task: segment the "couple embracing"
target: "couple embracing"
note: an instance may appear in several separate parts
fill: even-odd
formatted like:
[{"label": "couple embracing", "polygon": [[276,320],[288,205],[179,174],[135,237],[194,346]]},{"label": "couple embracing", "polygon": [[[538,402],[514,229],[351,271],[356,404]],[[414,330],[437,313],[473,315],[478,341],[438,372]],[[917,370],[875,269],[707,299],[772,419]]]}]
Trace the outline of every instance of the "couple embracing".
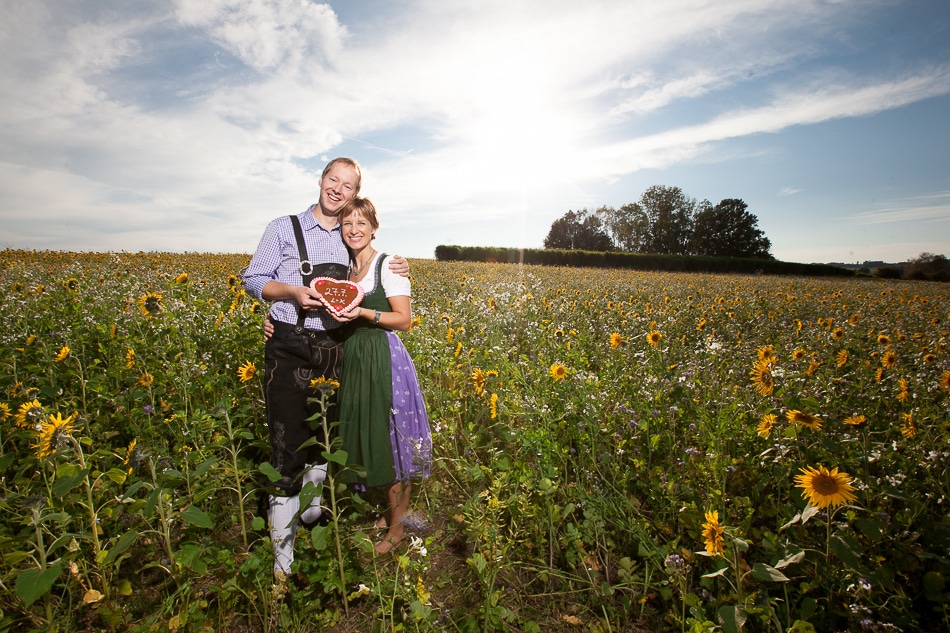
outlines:
[{"label": "couple embracing", "polygon": [[[343,475],[352,485],[385,489],[388,509],[375,526],[386,530],[386,536],[374,546],[377,554],[386,554],[404,538],[404,520],[408,514],[412,478],[428,475],[431,458],[431,436],[424,401],[412,361],[394,330],[409,330],[411,315],[408,265],[403,257],[382,255],[371,245],[380,224],[372,201],[358,197],[362,175],[358,163],[349,157],[330,160],[319,179],[319,201],[297,216],[282,216],[270,222],[242,278],[248,294],[272,303],[265,326],[265,396],[273,466],[282,475],[269,499],[268,518],[273,546],[275,577],[290,574],[296,525],[317,521],[322,513],[320,496],[301,509],[299,494],[305,484],[319,485],[326,479],[327,465],[319,454],[326,438],[318,437],[317,445],[299,448],[315,434],[307,420],[318,411],[313,386],[330,379],[340,381],[336,405],[329,408],[331,420],[339,420],[338,430],[350,464],[364,467],[366,477],[357,477],[348,469]],[[328,309],[323,296],[309,285],[313,278],[323,276],[346,280],[359,285],[364,293],[362,302],[339,314]]]}]

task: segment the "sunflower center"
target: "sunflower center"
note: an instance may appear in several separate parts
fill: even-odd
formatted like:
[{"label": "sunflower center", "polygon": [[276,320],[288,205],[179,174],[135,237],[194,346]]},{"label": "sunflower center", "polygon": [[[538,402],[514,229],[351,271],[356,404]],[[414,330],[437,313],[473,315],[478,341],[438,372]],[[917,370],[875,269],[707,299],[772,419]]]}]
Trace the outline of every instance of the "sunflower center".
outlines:
[{"label": "sunflower center", "polygon": [[813,489],[819,494],[825,496],[832,496],[840,493],[839,481],[834,477],[821,474],[815,476],[812,481]]}]

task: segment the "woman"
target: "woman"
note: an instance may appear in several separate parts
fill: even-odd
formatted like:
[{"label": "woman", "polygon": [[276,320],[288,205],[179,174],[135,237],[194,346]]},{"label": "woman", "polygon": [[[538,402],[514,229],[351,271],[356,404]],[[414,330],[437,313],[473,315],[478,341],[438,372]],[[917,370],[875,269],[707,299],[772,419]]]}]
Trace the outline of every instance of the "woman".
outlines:
[{"label": "woman", "polygon": [[350,321],[352,329],[344,347],[338,402],[342,448],[347,452],[349,464],[363,466],[366,476],[358,476],[350,469],[343,474],[350,483],[385,489],[389,508],[376,527],[387,528],[386,538],[374,545],[378,554],[386,554],[403,539],[405,532],[404,520],[408,516],[412,477],[428,477],[431,460],[431,435],[424,401],[413,364],[406,349],[394,330],[408,331],[411,322],[410,281],[389,271],[389,258],[375,250],[372,245],[379,222],[375,207],[369,199],[356,197],[340,213],[343,238],[352,251],[353,265],[349,279],[363,287],[364,297],[360,305],[340,315],[339,320]]}]

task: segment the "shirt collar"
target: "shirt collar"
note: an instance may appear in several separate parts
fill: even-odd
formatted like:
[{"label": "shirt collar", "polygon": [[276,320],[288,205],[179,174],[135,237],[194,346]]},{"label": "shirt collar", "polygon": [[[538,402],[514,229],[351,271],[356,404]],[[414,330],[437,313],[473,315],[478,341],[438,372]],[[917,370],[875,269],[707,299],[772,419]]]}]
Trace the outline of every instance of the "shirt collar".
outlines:
[{"label": "shirt collar", "polygon": [[308,231],[318,227],[323,230],[329,232],[342,232],[341,224],[338,221],[333,229],[328,231],[318,222],[313,213],[313,212],[317,205],[313,204],[303,213],[298,216],[300,218],[301,226],[304,231]]}]

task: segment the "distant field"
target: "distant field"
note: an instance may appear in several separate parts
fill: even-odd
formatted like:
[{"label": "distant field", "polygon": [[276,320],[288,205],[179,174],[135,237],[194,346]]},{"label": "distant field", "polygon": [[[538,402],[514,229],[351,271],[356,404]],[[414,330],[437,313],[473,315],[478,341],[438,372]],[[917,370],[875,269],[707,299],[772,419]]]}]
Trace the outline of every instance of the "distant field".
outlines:
[{"label": "distant field", "polygon": [[425,388],[435,439],[436,465],[413,503],[429,525],[393,559],[374,560],[367,550],[378,498],[334,488],[333,523],[298,534],[296,582],[283,593],[272,585],[270,548],[258,505],[269,469],[262,389],[263,342],[259,326],[266,308],[243,293],[237,275],[248,255],[39,253],[0,251],[0,359],[2,549],[0,630],[252,631],[476,631],[949,630],[950,497],[950,286],[926,282],[643,272],[412,260],[414,328],[403,335]]}]

